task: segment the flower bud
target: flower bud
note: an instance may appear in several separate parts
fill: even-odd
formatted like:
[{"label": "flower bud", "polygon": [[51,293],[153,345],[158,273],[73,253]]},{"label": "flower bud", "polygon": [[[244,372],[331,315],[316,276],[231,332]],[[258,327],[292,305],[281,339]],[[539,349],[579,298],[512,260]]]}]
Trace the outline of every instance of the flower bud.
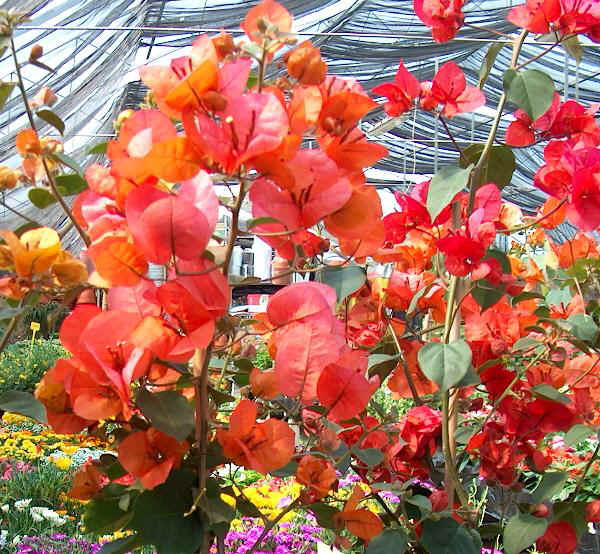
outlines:
[{"label": "flower bud", "polygon": [[287,65],[288,73],[299,81],[302,85],[320,85],[325,79],[327,72],[327,64],[322,60],[319,49],[314,47],[310,41],[306,41],[302,43],[287,56]]},{"label": "flower bud", "polygon": [[43,47],[39,44],[35,44],[31,49],[29,57],[29,61],[35,61],[42,57],[43,55]]},{"label": "flower bud", "polygon": [[21,173],[7,166],[2,165],[0,168],[0,191],[9,190],[15,188],[21,176]]},{"label": "flower bud", "polygon": [[227,106],[227,99],[221,94],[215,91],[208,91],[202,95],[202,101],[206,109],[211,112],[220,112],[224,110]]},{"label": "flower bud", "polygon": [[536,517],[541,518],[546,518],[548,515],[550,510],[549,510],[548,506],[542,503],[538,504],[536,504],[531,506],[530,511],[531,514]]}]

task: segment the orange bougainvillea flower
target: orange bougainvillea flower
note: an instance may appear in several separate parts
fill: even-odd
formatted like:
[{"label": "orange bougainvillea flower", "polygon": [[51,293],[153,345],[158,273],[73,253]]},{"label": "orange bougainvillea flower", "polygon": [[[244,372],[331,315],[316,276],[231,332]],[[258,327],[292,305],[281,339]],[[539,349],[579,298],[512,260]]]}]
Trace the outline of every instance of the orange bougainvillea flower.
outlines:
[{"label": "orange bougainvillea flower", "polygon": [[72,485],[67,494],[69,497],[84,501],[91,500],[109,481],[106,475],[99,470],[93,462],[87,462],[74,474]]},{"label": "orange bougainvillea flower", "polygon": [[94,265],[100,280],[94,279],[94,273],[90,278],[90,282],[102,287],[115,286],[134,286],[146,275],[149,266],[143,255],[128,236],[121,234],[114,234],[108,233],[99,240],[90,246],[87,252]]},{"label": "orange bougainvillea flower", "polygon": [[261,371],[259,368],[253,368],[249,378],[251,390],[253,395],[268,400],[275,398],[279,393],[277,376],[274,370]]},{"label": "orange bougainvillea flower", "polygon": [[[406,370],[410,374],[417,393],[421,396],[432,394],[438,389],[437,385],[426,377],[423,373],[418,363],[418,352],[424,343],[416,340],[411,341],[405,340],[401,340],[401,344],[404,360],[394,370],[387,382],[388,388],[399,397],[412,398],[412,392],[406,376]],[[404,362],[407,366],[405,371]]]},{"label": "orange bougainvillea flower", "polygon": [[19,239],[14,233],[7,231],[0,232],[0,236],[5,240],[12,254],[15,270],[19,277],[31,277],[35,274],[47,272],[61,252],[60,242],[60,238],[57,232],[49,228],[44,227],[25,232]]},{"label": "orange bougainvillea flower", "polygon": [[244,20],[240,26],[251,40],[260,44],[265,36],[272,39],[277,38],[277,32],[286,33],[290,33],[292,26],[292,17],[283,5],[273,0],[263,0],[257,5],[249,10]]},{"label": "orange bougainvillea flower", "polygon": [[367,509],[357,509],[359,503],[365,496],[364,490],[357,486],[348,500],[342,512],[334,515],[334,520],[340,527],[345,526],[349,532],[366,541],[371,540],[380,534],[383,530],[383,524],[379,517],[374,513]]},{"label": "orange bougainvillea flower", "polygon": [[311,455],[304,455],[300,461],[296,473],[296,479],[300,484],[304,485],[308,488],[307,495],[307,500],[312,503],[326,496],[333,486],[337,479],[336,471],[332,464],[325,459],[316,457]]},{"label": "orange bougainvillea flower", "polygon": [[578,259],[587,258],[596,258],[600,256],[594,239],[581,232],[577,232],[574,238],[566,241],[560,245],[549,240],[551,248],[558,259],[559,268],[567,268],[572,266]]},{"label": "orange bougainvillea flower", "polygon": [[567,211],[568,205],[564,202],[554,197],[550,196],[539,210],[538,219],[540,219],[540,226],[545,229],[552,229],[563,223],[567,215]]},{"label": "orange bougainvillea flower", "polygon": [[322,60],[319,48],[315,48],[311,41],[304,41],[296,48],[286,56],[287,62],[288,73],[299,81],[302,85],[320,85],[325,79],[327,72],[327,64]]},{"label": "orange bougainvillea flower", "polygon": [[257,404],[244,398],[238,405],[231,416],[229,430],[217,430],[217,439],[223,448],[224,455],[231,459],[234,463],[263,473],[267,473],[284,466],[290,461],[294,453],[295,445],[295,433],[286,422],[272,418],[257,424]]},{"label": "orange bougainvillea flower", "polygon": [[39,155],[43,151],[37,133],[32,129],[26,129],[18,133],[16,140],[16,145],[17,151],[23,156],[32,155]]},{"label": "orange bougainvillea flower", "polygon": [[134,432],[120,443],[118,449],[118,460],[126,470],[140,480],[143,487],[147,489],[152,489],[166,481],[172,469],[180,466],[182,458],[189,448],[187,441],[180,442],[154,428],[150,428],[145,431]]}]

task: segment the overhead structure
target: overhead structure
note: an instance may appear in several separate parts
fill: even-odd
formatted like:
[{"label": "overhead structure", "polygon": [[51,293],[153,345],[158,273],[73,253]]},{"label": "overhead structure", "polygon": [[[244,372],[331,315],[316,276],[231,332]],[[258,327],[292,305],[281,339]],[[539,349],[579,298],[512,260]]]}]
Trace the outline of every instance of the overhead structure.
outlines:
[{"label": "overhead structure", "polygon": [[[60,98],[54,109],[66,123],[66,147],[82,162],[90,162],[84,151],[92,144],[109,139],[113,133],[112,121],[121,109],[139,104],[146,91],[135,75],[135,68],[144,63],[164,63],[203,31],[226,29],[239,34],[239,22],[257,1],[193,0],[28,0],[32,21],[15,33],[20,59],[26,59],[33,43],[43,44],[46,62],[55,68],[55,74],[25,66],[26,85],[31,96],[42,86],[49,86]],[[490,42],[504,43],[484,89],[488,109],[475,114],[459,115],[448,123],[450,131],[461,147],[486,140],[502,88],[502,77],[511,57],[510,36],[519,32],[506,18],[507,10],[520,2],[508,0],[473,0],[464,7],[466,23],[455,40],[439,45],[432,40],[430,32],[414,14],[412,0],[280,0],[295,18],[295,31],[319,46],[332,74],[356,78],[367,91],[380,83],[392,80],[401,59],[420,81],[432,79],[437,68],[450,59],[459,64],[474,85]],[[456,163],[459,153],[434,114],[421,111],[390,123],[382,109],[373,111],[362,123],[364,132],[371,133],[389,149],[389,156],[378,163],[368,179],[374,186],[404,189],[411,185],[414,174],[433,174],[441,166]],[[552,77],[564,98],[574,98],[588,105],[599,99],[600,47],[582,39],[584,56],[579,64],[560,46],[528,66],[543,70]],[[543,162],[543,145],[516,151],[517,167],[510,184],[504,190],[505,197],[531,212],[544,200],[544,194],[532,186],[533,174]],[[15,164],[14,136],[26,123],[23,105],[15,94],[0,115],[0,149],[4,163]],[[550,45],[528,38],[523,49],[523,60],[540,54]],[[16,193],[5,200],[16,209],[27,209],[22,193]],[[10,79],[11,61],[7,51],[0,62],[4,81]],[[498,137],[501,144],[510,116],[501,119]],[[14,217],[0,205],[0,217]],[[50,133],[54,130],[45,125],[41,133]],[[58,217],[58,212],[50,212],[47,217]]]}]

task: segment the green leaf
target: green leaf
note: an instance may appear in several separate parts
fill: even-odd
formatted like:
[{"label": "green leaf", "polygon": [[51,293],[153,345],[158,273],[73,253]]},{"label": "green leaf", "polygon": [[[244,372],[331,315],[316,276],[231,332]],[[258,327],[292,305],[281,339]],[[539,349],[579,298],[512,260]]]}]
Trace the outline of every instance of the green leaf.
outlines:
[{"label": "green leaf", "polygon": [[388,375],[394,370],[400,360],[400,355],[377,354],[373,354],[368,357],[368,362],[369,370],[368,368],[369,378],[377,374],[380,378],[380,382],[383,382]]},{"label": "green leaf", "polygon": [[585,516],[585,510],[588,502],[554,502],[553,507],[554,521],[565,521],[571,525],[576,530],[577,536],[580,536],[588,531],[588,525]]},{"label": "green leaf", "polygon": [[551,106],[555,90],[554,83],[552,79],[546,74],[539,70],[531,69],[521,73],[511,70],[506,71],[504,77],[504,88],[509,100],[525,111],[529,116],[534,121],[543,115]]},{"label": "green leaf", "polygon": [[[506,146],[496,145],[491,148],[487,159],[482,168],[482,174],[481,178],[483,183],[491,182],[502,188],[510,184],[516,165],[516,159],[512,150]],[[459,165],[466,168],[470,164],[476,164],[479,160],[484,148],[483,144],[474,144],[464,149],[459,161]]]},{"label": "green leaf", "polygon": [[319,503],[312,504],[308,507],[312,512],[317,520],[317,523],[322,527],[329,529],[335,529],[336,525],[334,520],[334,516],[339,513],[339,510],[330,505],[319,502]]},{"label": "green leaf", "polygon": [[60,193],[64,196],[69,196],[80,193],[88,188],[88,185],[85,179],[78,174],[64,174],[56,177],[56,184]]},{"label": "green leaf", "polygon": [[403,554],[407,551],[408,545],[408,538],[405,532],[399,529],[386,529],[379,535],[369,542],[369,545],[366,551],[366,554]]},{"label": "green leaf", "polygon": [[545,298],[546,302],[549,306],[560,306],[562,305],[567,306],[572,299],[572,294],[568,287],[560,289],[556,288],[551,289],[548,293]]},{"label": "green leaf", "polygon": [[101,142],[92,146],[87,150],[87,154],[105,154],[107,150],[108,142]]},{"label": "green leaf", "polygon": [[266,217],[260,217],[249,219],[246,224],[246,228],[249,230],[256,226],[260,225],[276,223],[280,224],[285,226],[281,221],[276,218],[272,217],[264,216]]},{"label": "green leaf", "polygon": [[427,209],[433,221],[452,200],[456,194],[464,189],[468,183],[471,170],[471,165],[465,169],[454,166],[448,166],[443,168],[433,177],[429,186],[427,201]]},{"label": "green leaf", "polygon": [[415,293],[412,298],[408,308],[406,312],[408,314],[412,314],[416,309],[418,304],[418,300],[426,294],[436,283],[432,282]]},{"label": "green leaf", "polygon": [[480,554],[481,550],[480,541],[464,527],[460,525],[452,518],[443,518],[437,521],[426,520],[423,525],[423,532],[421,538],[421,544],[425,547],[429,554]]},{"label": "green leaf", "polygon": [[446,391],[460,382],[467,373],[471,365],[472,357],[472,353],[468,344],[463,340],[459,340],[449,344],[437,343],[427,343],[419,350],[418,357],[418,362],[421,369],[428,378],[437,383],[442,391]]},{"label": "green leaf", "polygon": [[57,202],[57,201],[51,192],[43,188],[33,188],[28,191],[28,197],[32,204],[33,204],[40,209],[44,209],[49,206]]},{"label": "green leaf", "polygon": [[291,461],[284,466],[274,471],[270,472],[270,474],[279,477],[289,477],[295,475],[298,467],[298,462]]},{"label": "green leaf", "polygon": [[536,517],[530,514],[518,513],[510,518],[504,530],[503,537],[504,551],[508,554],[519,554],[525,549],[532,545],[537,539],[545,533],[548,523],[546,519]]},{"label": "green leaf", "polygon": [[548,472],[544,473],[538,485],[532,495],[531,502],[535,504],[543,502],[545,500],[549,500],[563,489],[563,485],[567,480],[569,476],[566,472],[556,471],[558,472]]},{"label": "green leaf", "polygon": [[217,406],[227,403],[231,402],[235,402],[235,397],[224,392],[209,386],[208,389],[209,394],[215,402]]},{"label": "green leaf", "polygon": [[498,54],[505,44],[501,43],[492,43],[489,47],[479,71],[479,79],[478,86],[481,90],[488,78],[490,73]]},{"label": "green leaf", "polygon": [[535,394],[559,403],[567,404],[571,402],[568,396],[561,393],[556,389],[550,385],[544,383],[532,387],[532,392]]},{"label": "green leaf", "polygon": [[577,338],[585,342],[594,343],[596,342],[600,330],[594,321],[592,317],[586,314],[572,314],[567,320],[568,323],[571,329],[571,333]]},{"label": "green leaf", "polygon": [[164,391],[156,393],[150,393],[145,389],[141,389],[136,398],[136,402],[145,416],[149,419],[154,427],[180,441],[186,439],[193,430],[195,426],[194,413],[194,408],[182,395],[175,391]]},{"label": "green leaf", "polygon": [[245,498],[238,496],[236,499],[236,508],[243,516],[255,518],[262,518],[263,516],[259,509],[251,502]]},{"label": "green leaf", "polygon": [[196,512],[185,516],[192,504],[192,490],[196,481],[193,474],[182,471],[174,470],[166,482],[152,490],[148,490],[139,495],[134,505],[134,515],[127,527],[137,532],[143,544],[154,545],[159,554],[176,554],[196,552],[200,548],[203,538],[203,525]]},{"label": "green leaf", "polygon": [[354,446],[351,450],[354,455],[369,467],[374,467],[378,465],[383,461],[384,457],[382,452],[380,449],[372,448],[361,449]]},{"label": "green leaf", "polygon": [[420,495],[413,495],[415,496],[410,496],[405,499],[406,502],[413,505],[418,507],[421,511],[424,516],[427,513],[432,513],[432,504],[430,500],[426,496]]},{"label": "green leaf", "polygon": [[580,443],[587,438],[595,434],[595,430],[591,427],[581,424],[576,424],[566,433],[565,438],[565,443],[569,446],[574,446]]},{"label": "green leaf", "polygon": [[0,109],[4,107],[10,96],[13,90],[17,83],[5,82],[0,82]]},{"label": "green leaf", "polygon": [[531,337],[522,337],[514,343],[512,348],[512,352],[517,352],[527,350],[531,348],[541,346],[541,344],[538,340]]},{"label": "green leaf", "polygon": [[56,152],[48,156],[58,162],[74,170],[77,174],[83,175],[83,170],[79,163],[71,157],[63,153]]},{"label": "green leaf", "polygon": [[577,35],[574,35],[569,37],[562,40],[561,43],[564,48],[570,56],[576,60],[577,64],[579,64],[583,57],[584,51]]},{"label": "green leaf", "polygon": [[486,279],[482,279],[476,282],[476,285],[471,292],[472,296],[482,309],[482,312],[498,303],[504,294],[504,287],[491,284]]},{"label": "green leaf", "polygon": [[348,296],[362,287],[366,281],[366,272],[363,267],[356,265],[347,265],[345,266],[329,266],[322,269],[317,272],[317,280],[334,288],[336,292],[338,302],[342,301]]},{"label": "green leaf", "polygon": [[41,119],[59,131],[60,134],[64,136],[65,127],[65,123],[63,121],[56,113],[49,109],[41,109],[36,112],[36,115]]},{"label": "green leaf", "polygon": [[121,465],[117,457],[111,454],[102,454],[99,459],[100,466],[101,470],[110,480],[114,480],[124,476],[128,473]]},{"label": "green leaf", "polygon": [[47,416],[45,406],[31,394],[27,392],[17,391],[8,391],[0,393],[0,409],[29,417],[43,423],[47,423]]},{"label": "green leaf", "polygon": [[115,540],[108,543],[103,544],[99,554],[126,554],[132,551],[143,544],[140,540],[136,535],[132,535],[127,537]]},{"label": "green leaf", "polygon": [[545,297],[538,292],[525,291],[515,296],[511,299],[511,303],[513,306],[519,302],[531,299],[542,299]]},{"label": "green leaf", "polygon": [[109,498],[111,499],[98,498],[94,498],[87,504],[83,520],[87,533],[107,534],[123,528],[132,517],[132,513],[123,511],[119,506],[119,498]]}]

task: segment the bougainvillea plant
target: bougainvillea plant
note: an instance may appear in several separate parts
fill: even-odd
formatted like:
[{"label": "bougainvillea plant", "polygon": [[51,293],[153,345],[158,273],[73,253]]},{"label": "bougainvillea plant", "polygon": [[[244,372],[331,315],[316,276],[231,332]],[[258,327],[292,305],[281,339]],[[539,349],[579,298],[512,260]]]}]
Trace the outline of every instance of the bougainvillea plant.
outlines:
[{"label": "bougainvillea plant", "polygon": [[[146,105],[119,117],[117,138],[94,150],[106,153],[106,161],[82,168],[64,153],[62,143],[37,134],[37,117],[62,129],[59,116],[41,106],[56,98],[46,89],[28,103],[11,34],[20,17],[4,13],[2,27],[16,64],[19,89],[27,106],[30,126],[16,137],[23,168],[0,170],[3,189],[25,180],[31,201],[41,209],[58,201],[86,244],[80,261],[61,249],[59,234],[29,221],[25,228],[2,232],[0,290],[5,299],[5,345],[24,307],[45,295],[70,299],[87,287],[102,291],[98,303],[78,304],[60,327],[60,340],[72,356],[59,360],[40,382],[34,400],[23,393],[3,396],[1,406],[45,419],[59,432],[111,435],[116,451],[86,465],[75,477],[71,495],[88,502],[84,524],[90,532],[130,531],[129,535],[103,548],[103,552],[125,552],[149,543],[162,553],[224,552],[224,538],[235,515],[263,516],[235,485],[236,466],[270,475],[293,476],[304,489],[282,512],[305,509],[336,534],[337,547],[377,552],[480,553],[496,549],[515,554],[534,546],[547,554],[572,554],[588,523],[600,522],[599,500],[580,501],[582,480],[594,470],[598,449],[566,472],[552,441],[560,434],[569,445],[594,435],[600,422],[600,308],[593,296],[600,267],[600,251],[592,233],[600,224],[600,132],[593,107],[560,99],[550,78],[520,57],[527,34],[553,33],[557,46],[580,35],[600,39],[600,5],[594,1],[531,0],[510,10],[509,20],[523,30],[512,38],[512,62],[503,75],[505,86],[487,142],[458,151],[458,162],[397,197],[397,210],[383,218],[379,195],[366,183],[364,170],[386,156],[385,148],[366,139],[358,124],[385,97],[384,109],[392,117],[418,109],[433,112],[443,121],[485,105],[485,82],[494,55],[488,55],[478,88],[469,84],[457,64],[445,63],[430,82],[419,82],[400,61],[395,81],[366,92],[356,80],[331,76],[318,48],[294,38],[290,13],[274,0],[264,0],[250,10],[242,24],[245,38],[199,36],[187,56],[173,59],[169,65],[142,67],[139,74],[150,91]],[[262,238],[290,263],[288,272],[318,277],[283,287],[271,297],[265,312],[247,320],[229,314],[232,287],[228,269],[240,227],[240,211],[248,204],[253,216],[242,232]],[[545,161],[532,183],[550,196],[537,214],[526,214],[500,196],[516,165],[511,146],[522,147],[545,141]],[[440,42],[453,38],[463,23],[462,0],[415,0],[415,12]],[[414,403],[404,416],[379,408],[372,395],[382,386]],[[343,503],[336,496],[337,480],[351,472],[363,481]],[[494,247],[496,236],[526,231],[527,241],[505,252]],[[257,343],[265,344],[275,364],[268,370],[253,367],[252,352]],[[560,245],[547,232],[568,219],[579,231]],[[231,226],[225,240],[215,239],[219,208],[229,210]],[[496,135],[507,103],[517,110],[504,138]],[[573,477],[575,491],[558,503],[552,500]],[[255,552],[278,518],[268,522],[249,553]],[[162,278],[148,278],[150,264],[163,267]],[[384,493],[393,492],[401,501],[391,508]],[[384,274],[367,271],[375,262],[386,265]],[[329,249],[338,255],[334,266],[324,262]],[[487,491],[504,491],[501,505]],[[379,514],[367,508],[369,500],[380,504]],[[29,58],[37,63],[42,54],[38,46]]]}]

